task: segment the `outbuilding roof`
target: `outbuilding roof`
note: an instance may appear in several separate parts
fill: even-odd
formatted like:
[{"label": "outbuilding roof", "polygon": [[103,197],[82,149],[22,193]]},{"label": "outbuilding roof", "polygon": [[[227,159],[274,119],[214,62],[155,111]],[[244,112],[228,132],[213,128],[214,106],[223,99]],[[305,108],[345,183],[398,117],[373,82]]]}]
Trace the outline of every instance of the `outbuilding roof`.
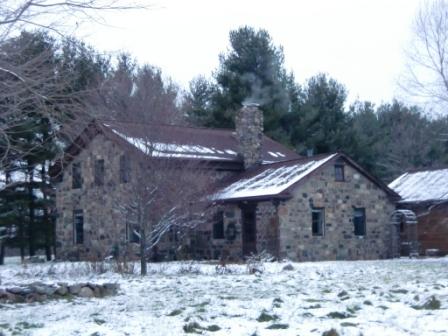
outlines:
[{"label": "outbuilding roof", "polygon": [[430,170],[405,173],[389,184],[389,187],[399,194],[402,198],[401,202],[410,202],[408,203],[433,201],[448,200],[448,169],[438,169],[436,170]]}]

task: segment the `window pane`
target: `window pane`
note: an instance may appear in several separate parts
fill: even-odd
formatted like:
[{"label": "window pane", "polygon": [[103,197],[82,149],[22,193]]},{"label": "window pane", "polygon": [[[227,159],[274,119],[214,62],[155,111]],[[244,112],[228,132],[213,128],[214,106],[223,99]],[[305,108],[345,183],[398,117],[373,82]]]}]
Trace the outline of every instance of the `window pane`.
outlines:
[{"label": "window pane", "polygon": [[344,181],[344,166],[342,165],[335,165],[335,180],[338,181]]},{"label": "window pane", "polygon": [[83,244],[84,237],[83,220],[83,210],[74,210],[73,212],[73,216],[74,236],[74,243],[77,244]]},{"label": "window pane", "polygon": [[324,209],[322,209],[316,208],[312,210],[312,234],[315,236],[323,236],[324,234]]},{"label": "window pane", "polygon": [[77,163],[73,163],[72,168],[72,188],[76,189],[77,188],[81,188],[82,186],[82,180],[81,163],[79,162]]},{"label": "window pane", "polygon": [[355,208],[354,211],[353,224],[354,222],[354,234],[358,236],[364,236],[366,232],[366,223],[365,212],[365,208]]},{"label": "window pane", "polygon": [[104,171],[105,173],[104,164],[104,160],[100,159],[102,160],[96,160],[95,163],[95,172],[94,179],[95,185],[100,186],[104,185]]},{"label": "window pane", "polygon": [[213,238],[216,239],[224,239],[224,227],[223,212],[221,211],[219,211],[216,215],[214,219],[213,228]]},{"label": "window pane", "polygon": [[120,183],[126,183],[130,181],[130,162],[127,156],[126,155],[122,155],[120,158]]}]

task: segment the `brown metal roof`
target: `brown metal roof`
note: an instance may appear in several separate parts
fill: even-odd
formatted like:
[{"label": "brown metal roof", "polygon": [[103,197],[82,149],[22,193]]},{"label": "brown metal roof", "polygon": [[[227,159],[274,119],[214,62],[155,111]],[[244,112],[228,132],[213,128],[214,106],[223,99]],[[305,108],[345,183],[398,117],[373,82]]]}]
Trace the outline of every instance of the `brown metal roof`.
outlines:
[{"label": "brown metal roof", "polygon": [[[130,142],[134,146],[139,144],[135,140],[141,139],[150,142],[154,147],[154,151],[164,153],[168,156],[172,157],[187,158],[195,158],[213,161],[241,161],[241,157],[238,154],[238,144],[234,130],[224,129],[199,128],[194,127],[167,125],[154,125],[129,123],[112,121],[101,121],[100,124],[105,130],[113,133]],[[263,154],[263,162],[268,163],[277,162],[299,158],[300,156],[283,145],[263,135],[263,142],[262,146]]]},{"label": "brown metal roof", "polygon": [[[234,129],[216,129],[157,124],[146,124],[101,120],[96,120],[84,129],[81,133],[65,151],[64,157],[56,162],[51,171],[51,176],[57,176],[61,169],[67,165],[97,134],[102,133],[112,140],[126,146],[130,146],[134,150],[139,149],[146,152],[143,143],[152,145],[151,155],[163,157],[186,159],[198,159],[216,164],[232,165],[234,169],[242,170],[242,159],[238,154],[238,143]],[[263,163],[272,163],[301,158],[298,154],[279,143],[263,135]]]}]

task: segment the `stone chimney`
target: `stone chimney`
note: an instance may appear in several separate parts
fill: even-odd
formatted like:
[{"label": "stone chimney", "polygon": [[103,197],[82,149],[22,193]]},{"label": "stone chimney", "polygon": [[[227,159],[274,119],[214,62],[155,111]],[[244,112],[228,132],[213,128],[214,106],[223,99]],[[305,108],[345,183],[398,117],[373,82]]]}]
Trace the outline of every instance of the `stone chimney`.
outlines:
[{"label": "stone chimney", "polygon": [[262,163],[262,150],[263,128],[263,113],[259,108],[258,104],[250,103],[252,104],[243,104],[243,106],[236,114],[235,120],[236,134],[239,146],[239,154],[243,159],[245,169],[247,169]]}]

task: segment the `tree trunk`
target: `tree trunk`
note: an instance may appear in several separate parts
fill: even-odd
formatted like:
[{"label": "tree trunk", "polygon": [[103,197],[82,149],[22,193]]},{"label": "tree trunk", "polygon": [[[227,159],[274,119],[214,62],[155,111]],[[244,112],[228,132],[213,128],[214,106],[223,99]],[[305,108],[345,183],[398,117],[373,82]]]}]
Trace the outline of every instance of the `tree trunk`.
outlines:
[{"label": "tree trunk", "polygon": [[44,213],[43,220],[45,236],[45,246],[46,260],[50,262],[52,257],[51,253],[51,249],[52,239],[51,237],[53,233],[52,226],[51,217],[50,219],[48,208],[49,204],[47,203],[48,199],[47,194],[47,178],[45,166],[46,166],[46,161],[42,162],[41,175],[43,198],[44,202],[43,207],[43,211]]},{"label": "tree trunk", "polygon": [[146,251],[146,233],[143,227],[140,230],[140,256],[141,270],[141,274],[142,276],[146,276],[147,274],[147,270]]},{"label": "tree trunk", "polygon": [[21,221],[19,225],[19,234],[18,232],[19,240],[19,245],[21,258],[21,262],[23,263],[25,259],[25,244],[24,229],[24,225],[22,221]]},{"label": "tree trunk", "polygon": [[28,234],[29,252],[29,256],[34,256],[35,254],[35,237],[34,232],[35,234],[34,221],[34,206],[33,183],[34,167],[32,166],[28,163],[29,184],[28,185],[29,207],[29,213]]},{"label": "tree trunk", "polygon": [[0,265],[4,265],[5,251],[5,243],[2,241],[0,241]]}]

